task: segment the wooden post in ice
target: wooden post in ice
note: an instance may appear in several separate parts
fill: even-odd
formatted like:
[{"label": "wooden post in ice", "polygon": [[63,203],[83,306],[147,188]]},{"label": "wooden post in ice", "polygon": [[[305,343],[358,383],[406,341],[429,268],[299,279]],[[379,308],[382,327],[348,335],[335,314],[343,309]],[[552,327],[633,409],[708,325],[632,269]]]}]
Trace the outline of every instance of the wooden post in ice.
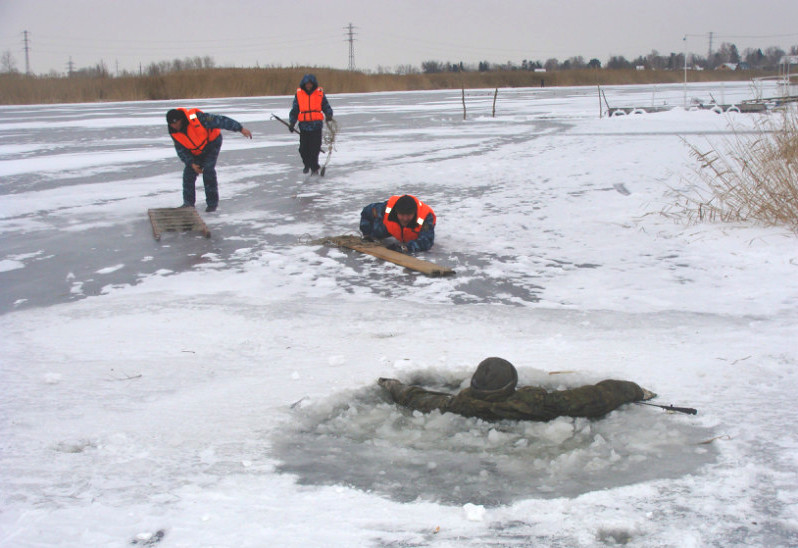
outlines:
[{"label": "wooden post in ice", "polygon": [[464,82],[461,91],[461,96],[463,108],[463,119],[466,120],[466,106],[465,101]]},{"label": "wooden post in ice", "polygon": [[498,88],[496,88],[494,94],[492,112],[492,117],[495,118],[496,103],[498,91]]},{"label": "wooden post in ice", "polygon": [[602,86],[598,85],[595,87],[599,88],[599,119],[601,119],[602,114],[603,114],[601,110],[601,87]]}]

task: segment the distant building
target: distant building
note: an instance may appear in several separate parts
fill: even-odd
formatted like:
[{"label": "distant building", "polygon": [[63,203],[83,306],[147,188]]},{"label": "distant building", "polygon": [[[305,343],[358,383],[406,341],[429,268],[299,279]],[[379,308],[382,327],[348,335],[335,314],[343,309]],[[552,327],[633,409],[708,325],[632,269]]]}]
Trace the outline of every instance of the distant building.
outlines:
[{"label": "distant building", "polygon": [[723,63],[716,68],[716,70],[725,71],[733,71],[737,70],[737,64],[733,63]]}]

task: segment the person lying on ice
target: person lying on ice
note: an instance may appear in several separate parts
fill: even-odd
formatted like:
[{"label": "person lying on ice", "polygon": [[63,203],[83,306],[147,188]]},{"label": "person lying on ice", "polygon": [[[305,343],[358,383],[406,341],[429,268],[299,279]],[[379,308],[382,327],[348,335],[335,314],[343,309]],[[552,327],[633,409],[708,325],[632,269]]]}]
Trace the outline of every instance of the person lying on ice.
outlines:
[{"label": "person lying on ice", "polygon": [[218,185],[215,166],[222,144],[222,137],[220,129],[237,132],[251,139],[252,133],[237,121],[225,116],[205,113],[197,109],[178,108],[169,110],[166,114],[169,132],[173,140],[178,157],[185,165],[183,173],[183,203],[181,207],[195,207],[195,182],[198,175],[202,173],[207,207],[206,212],[212,212],[217,209],[219,200]]},{"label": "person lying on ice", "polygon": [[405,407],[427,413],[437,410],[491,421],[506,419],[517,420],[548,421],[560,416],[598,418],[627,403],[648,400],[657,395],[632,382],[616,380],[605,380],[593,385],[588,385],[566,390],[549,392],[540,387],[529,386],[516,389],[518,378],[516,369],[509,361],[496,357],[490,357],[480,362],[471,380],[470,386],[455,395],[430,391],[420,387],[407,385],[395,379],[381,378],[377,381],[388,393],[393,402]]},{"label": "person lying on ice", "polygon": [[365,239],[380,240],[391,236],[398,241],[388,246],[392,250],[412,253],[425,251],[431,248],[434,242],[434,229],[436,222],[436,217],[432,208],[410,195],[395,195],[385,202],[368,204],[361,212],[360,229]]}]

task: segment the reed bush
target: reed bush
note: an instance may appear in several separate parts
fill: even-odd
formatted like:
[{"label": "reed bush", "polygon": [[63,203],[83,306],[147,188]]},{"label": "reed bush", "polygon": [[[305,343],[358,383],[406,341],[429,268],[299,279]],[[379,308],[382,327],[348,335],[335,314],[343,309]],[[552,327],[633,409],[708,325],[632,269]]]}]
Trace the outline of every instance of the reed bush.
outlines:
[{"label": "reed bush", "polygon": [[694,222],[750,222],[773,226],[784,226],[798,234],[798,105],[793,105],[766,119],[758,125],[753,135],[737,133],[732,137],[703,150],[694,144],[688,144],[691,154],[698,162],[695,172],[687,180],[689,187],[684,191],[677,192],[676,213]]},{"label": "reed bush", "polygon": [[[521,70],[505,71],[417,74],[377,74],[313,67],[293,67],[287,68],[212,68],[178,71],[155,76],[77,76],[66,78],[27,76],[20,74],[0,74],[0,104],[27,104],[201,98],[292,95],[303,75],[312,71],[329,94],[362,92],[522,87],[680,83],[685,75],[680,71],[581,69],[539,73]],[[689,81],[747,80],[765,74],[751,71],[739,72],[702,71],[688,73]]]}]

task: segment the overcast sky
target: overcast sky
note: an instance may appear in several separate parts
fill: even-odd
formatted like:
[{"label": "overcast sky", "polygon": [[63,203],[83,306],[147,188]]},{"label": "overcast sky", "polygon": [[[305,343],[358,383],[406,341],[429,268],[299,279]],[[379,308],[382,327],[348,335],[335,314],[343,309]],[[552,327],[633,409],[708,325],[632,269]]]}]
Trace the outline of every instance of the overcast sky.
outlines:
[{"label": "overcast sky", "polygon": [[661,54],[685,51],[707,55],[711,31],[715,49],[723,42],[734,42],[742,54],[745,48],[777,46],[787,50],[798,42],[798,0],[331,0],[313,1],[291,0],[0,0],[0,52],[11,51],[19,70],[25,71],[24,31],[28,31],[30,70],[38,74],[66,70],[70,57],[77,68],[95,65],[102,59],[110,70],[137,70],[151,62],[198,56],[211,56],[218,66],[312,65],[346,69],[350,60],[346,26],[354,25],[354,61],[357,69],[394,68],[398,65],[419,65],[426,60],[474,63],[484,60],[496,63],[559,59],[580,55],[605,62],[611,55],[623,55],[629,59],[656,50]]}]

